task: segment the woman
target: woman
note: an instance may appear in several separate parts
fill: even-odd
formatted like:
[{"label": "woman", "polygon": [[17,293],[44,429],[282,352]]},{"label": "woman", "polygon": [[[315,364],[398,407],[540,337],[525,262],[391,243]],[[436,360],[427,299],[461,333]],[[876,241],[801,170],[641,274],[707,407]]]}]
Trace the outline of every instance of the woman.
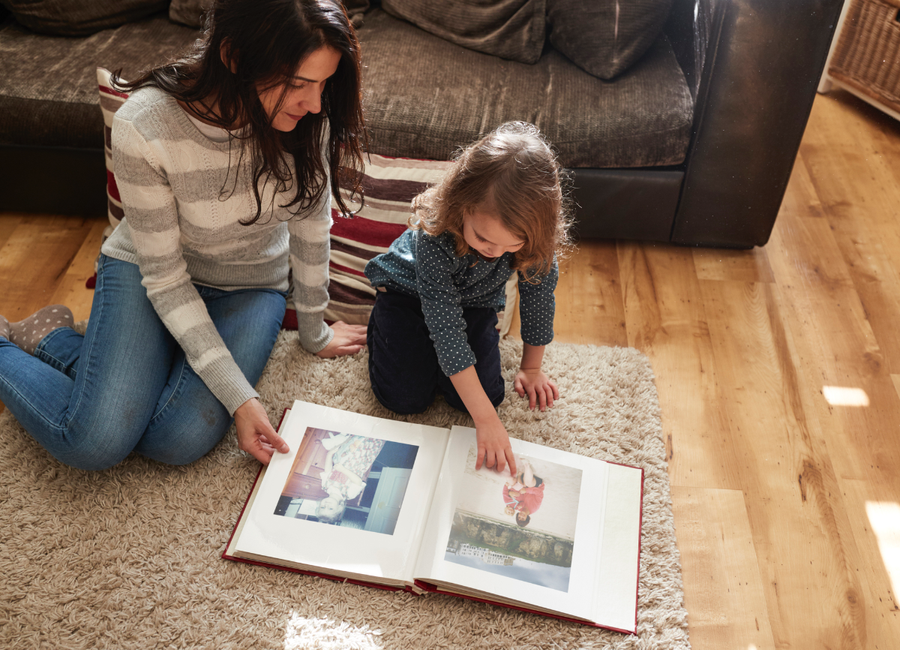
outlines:
[{"label": "woman", "polygon": [[[224,435],[234,419],[240,448],[267,464],[274,451],[288,451],[285,442],[275,433],[254,388],[271,352],[284,314],[290,268],[293,272],[294,299],[301,345],[322,358],[357,353],[365,342],[365,328],[339,322],[330,327],[322,319],[327,299],[330,196],[347,212],[336,185],[338,168],[360,169],[364,135],[358,40],[338,0],[218,0],[208,16],[205,37],[187,57],[155,69],[131,83],[116,82],[132,94],[116,114],[112,134],[114,168],[126,216],[102,248],[91,316],[83,338],[68,326],[72,316],[56,305],[12,326],[0,317],[0,398],[31,435],[60,461],[82,469],[102,469],[118,463],[132,451],[168,464],[187,464],[205,455]],[[34,321],[48,320],[46,331],[35,330]]]}]

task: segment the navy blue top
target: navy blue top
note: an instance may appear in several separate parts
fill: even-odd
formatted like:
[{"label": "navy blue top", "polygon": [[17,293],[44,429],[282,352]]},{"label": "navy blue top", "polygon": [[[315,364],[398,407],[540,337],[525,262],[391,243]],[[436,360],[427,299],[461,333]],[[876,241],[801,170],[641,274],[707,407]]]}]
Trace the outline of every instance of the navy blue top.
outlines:
[{"label": "navy blue top", "polygon": [[[475,364],[476,360],[467,341],[462,309],[472,307],[491,307],[499,311],[506,305],[504,287],[512,272],[510,265],[515,253],[506,253],[490,261],[472,252],[461,258],[455,254],[455,237],[448,231],[434,238],[420,230],[409,229],[394,241],[387,252],[377,256],[367,263],[364,272],[374,287],[382,286],[420,299],[424,316],[443,372],[451,376]],[[519,282],[521,333],[522,340],[529,345],[542,346],[552,342],[555,310],[554,292],[558,278],[558,267],[555,258],[550,271],[535,284],[524,281],[520,272]]]}]

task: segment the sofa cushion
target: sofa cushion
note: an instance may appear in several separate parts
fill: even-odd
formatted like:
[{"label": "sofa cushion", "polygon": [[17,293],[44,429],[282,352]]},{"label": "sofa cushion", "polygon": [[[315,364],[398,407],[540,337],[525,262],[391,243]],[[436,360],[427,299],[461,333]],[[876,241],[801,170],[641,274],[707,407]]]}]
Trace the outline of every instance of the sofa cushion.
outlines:
[{"label": "sofa cushion", "polygon": [[536,65],[508,62],[498,65],[495,57],[461,48],[374,8],[359,31],[364,61],[365,103],[373,153],[431,159],[448,159],[454,151],[508,120],[524,120],[535,124],[558,151],[561,164],[571,168],[641,167],[677,164],[684,160],[691,133],[693,102],[685,77],[664,34],[656,39],[644,57],[610,84],[581,70],[553,48],[547,48]]},{"label": "sofa cushion", "polygon": [[2,0],[2,4],[7,7],[21,24],[36,32],[44,34],[72,36],[83,36],[141,18],[166,8],[169,0]]},{"label": "sofa cushion", "polygon": [[122,66],[124,76],[132,78],[141,70],[166,60],[192,43],[197,36],[196,30],[172,24],[164,12],[152,17],[77,39],[34,34],[14,21],[5,22],[0,30],[0,88],[0,143],[30,146],[47,146],[103,149],[103,123],[98,108],[96,69],[100,65],[112,70]]},{"label": "sofa cushion", "polygon": [[203,14],[213,5],[213,0],[172,0],[169,9],[169,16],[172,21],[193,27],[200,27],[202,22]]},{"label": "sofa cushion", "polygon": [[552,45],[580,67],[592,75],[609,80],[620,74],[642,57],[657,39],[669,14],[672,0],[630,0],[626,3],[615,0],[597,0],[591,3],[580,0],[547,0],[547,14],[550,27],[549,38]]},{"label": "sofa cushion", "polygon": [[441,2],[430,0],[382,0],[382,8],[394,17],[405,19],[426,31],[461,46],[477,51],[524,63],[534,63],[539,59],[545,40],[546,0],[499,0],[490,3],[477,0],[448,0]]}]

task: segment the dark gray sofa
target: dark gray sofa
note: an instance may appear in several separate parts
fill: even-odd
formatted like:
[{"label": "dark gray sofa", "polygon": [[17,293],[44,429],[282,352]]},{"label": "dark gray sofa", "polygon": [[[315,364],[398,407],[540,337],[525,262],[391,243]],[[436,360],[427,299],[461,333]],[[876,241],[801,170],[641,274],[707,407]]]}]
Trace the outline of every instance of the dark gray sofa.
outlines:
[{"label": "dark gray sofa", "polygon": [[[771,233],[810,110],[841,4],[840,0],[675,0],[663,33],[638,62],[610,81],[588,75],[547,43],[537,64],[518,63],[461,47],[374,8],[366,12],[359,34],[364,54],[366,105],[373,154],[446,160],[455,149],[509,118],[535,122],[559,151],[560,161],[572,172],[579,237],[648,240],[691,245],[744,248],[765,244]],[[173,22],[162,12],[84,37],[45,36],[29,31],[8,14],[0,19],[0,211],[104,214],[106,208],[102,118],[97,102],[95,67],[124,68],[125,78],[192,42],[198,31]]]}]

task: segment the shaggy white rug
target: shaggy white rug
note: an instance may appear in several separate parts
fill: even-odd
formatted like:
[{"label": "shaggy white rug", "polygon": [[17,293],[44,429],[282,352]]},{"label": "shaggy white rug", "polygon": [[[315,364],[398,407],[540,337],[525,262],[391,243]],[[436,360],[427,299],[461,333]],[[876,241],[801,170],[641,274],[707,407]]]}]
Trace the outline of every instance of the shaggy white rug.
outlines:
[{"label": "shaggy white rug", "polygon": [[[626,635],[446,596],[412,596],[228,561],[220,558],[258,469],[258,462],[238,451],[232,432],[210,455],[188,467],[167,467],[133,455],[111,470],[93,474],[60,465],[37,445],[6,410],[0,419],[0,648],[232,648],[293,650],[303,648],[587,648],[681,650],[689,646],[658,401],[652,371],[646,358],[634,349],[550,344],[544,366],[560,385],[562,399],[547,413],[531,412],[510,386],[521,344],[506,339],[501,344],[509,393],[500,414],[513,437],[646,469],[637,635]],[[282,332],[258,389],[274,423],[294,398],[381,417],[393,417],[374,400],[368,385],[365,354],[336,360],[320,360],[301,351],[294,332]],[[427,413],[409,419],[445,427],[472,422],[439,400]]]}]

